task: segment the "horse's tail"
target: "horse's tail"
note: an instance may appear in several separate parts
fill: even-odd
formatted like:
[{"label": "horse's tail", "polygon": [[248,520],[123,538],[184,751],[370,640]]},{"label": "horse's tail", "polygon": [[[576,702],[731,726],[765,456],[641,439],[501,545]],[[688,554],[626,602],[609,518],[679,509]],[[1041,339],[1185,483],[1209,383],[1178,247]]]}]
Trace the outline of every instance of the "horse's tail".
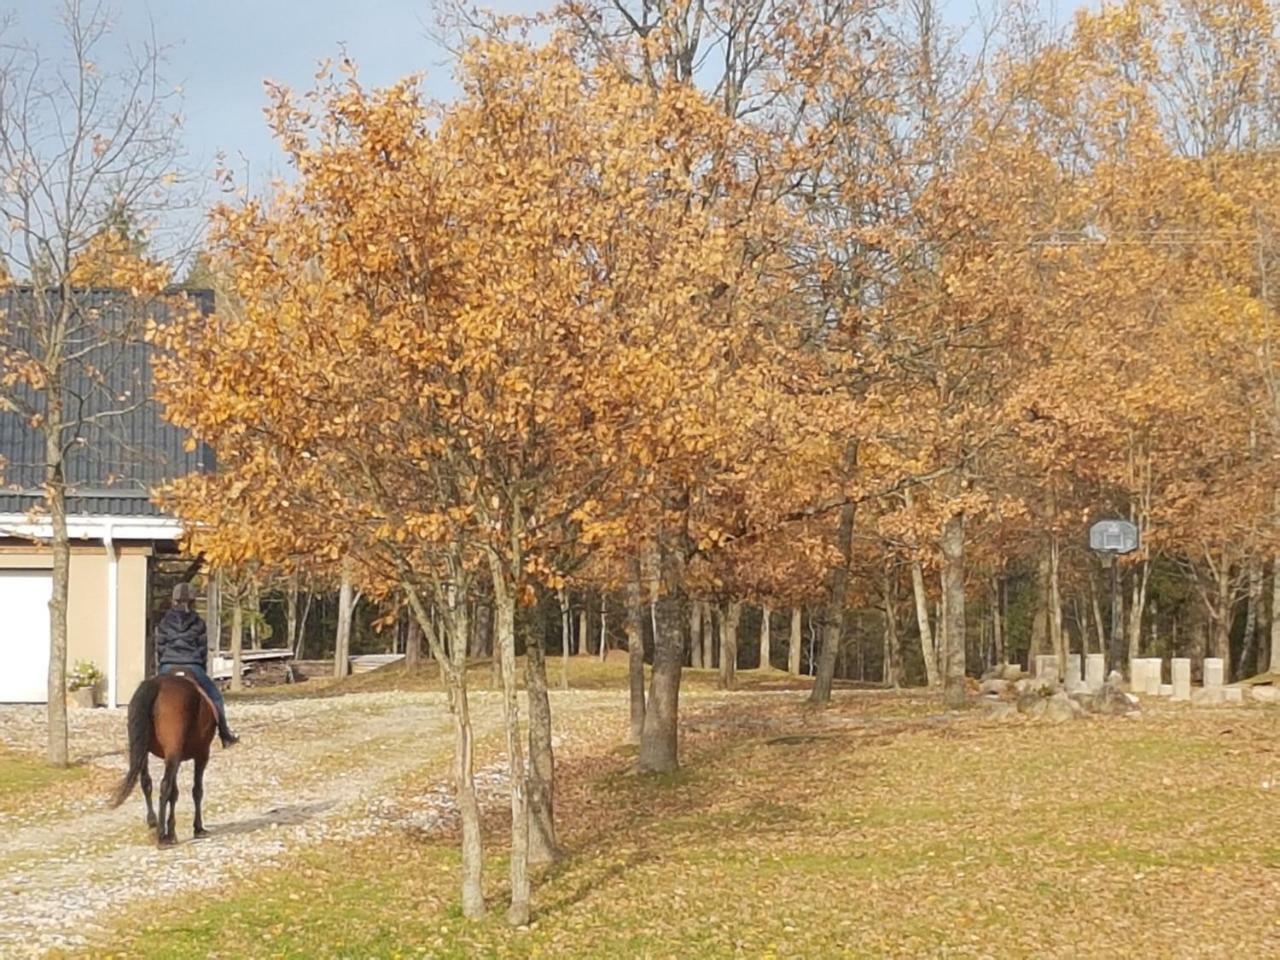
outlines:
[{"label": "horse's tail", "polygon": [[114,795],[111,807],[118,807],[126,800],[133,790],[146,764],[153,733],[153,712],[160,686],[153,678],[140,684],[130,701],[128,715],[129,766]]}]

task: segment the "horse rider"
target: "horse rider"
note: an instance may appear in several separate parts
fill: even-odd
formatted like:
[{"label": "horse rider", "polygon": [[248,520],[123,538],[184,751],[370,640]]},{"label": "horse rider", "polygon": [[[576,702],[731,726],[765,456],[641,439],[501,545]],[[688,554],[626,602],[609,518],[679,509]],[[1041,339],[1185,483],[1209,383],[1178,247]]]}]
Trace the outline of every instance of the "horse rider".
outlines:
[{"label": "horse rider", "polygon": [[219,737],[224,748],[237,743],[240,738],[230,730],[227,722],[225,704],[221,693],[206,671],[207,653],[207,626],[194,609],[195,592],[190,582],[180,582],[173,588],[172,605],[154,629],[154,641],[159,671],[162,675],[180,670],[192,677],[205,692],[216,707]]}]

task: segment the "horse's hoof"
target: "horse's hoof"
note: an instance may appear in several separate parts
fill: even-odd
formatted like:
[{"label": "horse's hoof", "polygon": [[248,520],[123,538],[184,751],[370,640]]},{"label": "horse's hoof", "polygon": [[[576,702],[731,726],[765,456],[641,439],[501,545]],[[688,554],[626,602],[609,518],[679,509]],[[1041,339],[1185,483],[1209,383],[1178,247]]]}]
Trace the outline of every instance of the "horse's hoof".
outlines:
[{"label": "horse's hoof", "polygon": [[202,828],[195,831],[193,835],[195,839],[203,839],[210,836],[210,832]]},{"label": "horse's hoof", "polygon": [[176,842],[174,837],[165,835],[160,835],[157,840],[157,846],[162,849],[164,848],[173,846]]},{"label": "horse's hoof", "polygon": [[146,824],[149,829],[154,830],[157,828],[158,824],[156,819],[153,815],[146,818]]}]

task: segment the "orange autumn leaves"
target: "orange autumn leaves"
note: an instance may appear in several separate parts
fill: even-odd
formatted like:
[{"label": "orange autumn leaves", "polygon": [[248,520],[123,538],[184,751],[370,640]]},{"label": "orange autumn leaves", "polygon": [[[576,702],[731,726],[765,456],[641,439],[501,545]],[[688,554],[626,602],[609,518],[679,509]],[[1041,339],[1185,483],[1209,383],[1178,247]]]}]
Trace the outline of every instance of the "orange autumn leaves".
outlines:
[{"label": "orange autumn leaves", "polygon": [[577,551],[622,536],[672,488],[707,478],[707,452],[738,436],[767,377],[755,322],[786,295],[773,265],[782,252],[775,212],[750,207],[750,172],[739,168],[743,133],[687,87],[655,91],[576,64],[565,46],[475,45],[462,64],[463,98],[445,110],[422,105],[412,79],[378,92],[333,77],[304,101],[278,90],[272,120],[300,179],[274,199],[218,212],[213,237],[222,268],[234,279],[234,305],[210,321],[169,327],[156,335],[166,357],[158,373],[169,416],[218,449],[219,474],[176,484],[168,494],[201,527],[195,536],[212,559],[240,560],[253,527],[259,554],[281,556],[338,542],[363,557],[365,578],[394,583],[406,563],[431,566],[448,546],[475,564],[488,552],[521,559],[527,573],[555,587]]}]

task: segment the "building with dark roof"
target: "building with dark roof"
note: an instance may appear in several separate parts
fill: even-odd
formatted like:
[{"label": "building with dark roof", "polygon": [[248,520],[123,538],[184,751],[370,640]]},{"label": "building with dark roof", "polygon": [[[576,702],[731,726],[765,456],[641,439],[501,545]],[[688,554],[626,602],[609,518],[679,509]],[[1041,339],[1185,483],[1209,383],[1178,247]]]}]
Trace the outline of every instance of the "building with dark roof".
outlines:
[{"label": "building with dark roof", "polygon": [[[151,501],[151,490],[168,479],[215,468],[212,452],[200,443],[188,450],[188,434],[165,421],[152,392],[151,348],[141,337],[146,321],[164,322],[175,309],[213,310],[212,291],[188,291],[155,300],[139,300],[118,289],[77,291],[78,329],[86,347],[75,350],[76,360],[69,373],[64,404],[69,416],[65,473],[68,490],[68,523],[72,544],[68,622],[68,664],[89,659],[106,675],[104,698],[110,707],[126,701],[151,668],[149,621],[162,610],[163,560],[176,554],[182,524]],[[5,408],[0,401],[0,664],[0,702],[44,702],[48,664],[48,601],[51,595],[51,526],[43,510],[44,438],[25,412]],[[21,347],[33,301],[31,288],[13,287],[0,292],[0,324],[8,329],[0,348]],[[20,398],[38,413],[43,402],[39,393]]]}]

